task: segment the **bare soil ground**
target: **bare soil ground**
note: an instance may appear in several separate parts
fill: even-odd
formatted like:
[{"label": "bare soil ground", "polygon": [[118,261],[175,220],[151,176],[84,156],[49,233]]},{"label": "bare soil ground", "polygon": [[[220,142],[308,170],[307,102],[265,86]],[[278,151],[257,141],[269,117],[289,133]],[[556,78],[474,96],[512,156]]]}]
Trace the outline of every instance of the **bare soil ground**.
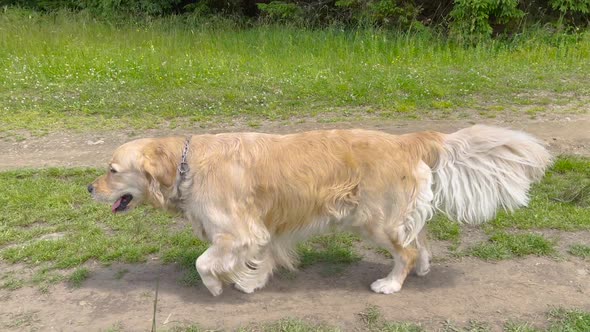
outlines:
[{"label": "bare soil ground", "polygon": [[[391,268],[391,261],[370,250],[362,249],[364,260],[337,273],[326,273],[326,267],[318,264],[296,274],[277,274],[265,289],[248,296],[228,287],[220,297],[213,299],[202,285],[187,287],[180,282],[184,273],[175,265],[163,265],[155,259],[145,264],[102,266],[90,263],[91,277],[78,288],[72,288],[65,283],[54,286],[46,293],[27,287],[12,291],[0,290],[0,329],[4,331],[95,331],[118,327],[126,331],[145,331],[151,329],[154,293],[159,278],[159,298],[157,310],[158,329],[165,330],[179,324],[194,323],[206,328],[232,329],[249,324],[294,317],[327,323],[347,331],[364,330],[358,315],[369,305],[377,305],[387,320],[418,322],[429,330],[441,329],[443,321],[450,320],[464,326],[470,320],[489,322],[493,330],[500,330],[507,320],[528,321],[541,326],[546,324],[546,312],[553,306],[590,310],[590,262],[566,254],[569,243],[590,243],[590,233],[547,232],[548,236],[560,239],[559,256],[555,258],[532,257],[491,263],[471,258],[454,258],[448,254],[445,243],[433,242],[433,253],[435,258],[430,275],[422,278],[410,275],[401,292],[393,295],[376,295],[368,288],[372,281],[387,274]],[[74,133],[55,133],[42,137],[30,137],[23,140],[7,139],[0,141],[0,170],[28,167],[67,166],[105,166],[114,148],[125,141],[138,137],[185,134],[190,131],[146,131],[139,133],[130,131],[118,132]],[[545,140],[554,153],[590,155],[590,117],[586,115],[557,119],[528,120],[516,119],[490,120],[481,122],[525,130]],[[255,130],[269,132],[291,132],[319,128],[363,127],[398,133],[424,130],[453,131],[473,123],[466,121],[423,121],[331,123],[307,123],[292,125],[267,124]],[[224,128],[190,130],[194,133],[247,130],[254,130],[243,126]],[[465,230],[462,242],[482,239],[482,232],[475,230]],[[27,267],[0,264],[0,269],[15,269],[27,274]],[[119,270],[129,270],[120,279]]]},{"label": "bare soil ground", "polygon": [[[151,328],[155,287],[159,278],[157,325],[159,330],[170,329],[174,326],[199,323],[204,328],[230,330],[253,323],[261,323],[291,317],[326,323],[347,331],[362,331],[364,327],[358,315],[370,305],[378,306],[386,320],[418,322],[429,331],[441,329],[444,321],[451,321],[458,326],[465,326],[472,320],[489,323],[494,331],[500,330],[507,321],[527,321],[543,327],[546,323],[546,312],[553,307],[577,308],[590,311],[590,268],[589,263],[571,256],[559,259],[535,257],[491,263],[469,258],[451,259],[435,249],[436,259],[429,275],[425,277],[409,276],[401,292],[393,295],[379,295],[371,292],[368,286],[377,278],[385,275],[391,270],[391,261],[372,252],[365,251],[363,260],[335,274],[327,273],[324,266],[319,265],[291,274],[277,274],[264,289],[248,296],[228,286],[220,297],[213,298],[202,285],[188,287],[180,283],[184,272],[174,265],[163,265],[155,261],[139,265],[127,265],[119,264],[108,267],[90,264],[91,276],[80,288],[73,288],[64,283],[54,286],[45,294],[34,288],[24,288],[13,291],[0,290],[0,325],[4,331],[38,330],[43,331],[95,331],[118,327],[125,331],[147,331]],[[120,270],[128,271],[120,280],[117,275]],[[586,231],[578,237],[590,237]]]}]

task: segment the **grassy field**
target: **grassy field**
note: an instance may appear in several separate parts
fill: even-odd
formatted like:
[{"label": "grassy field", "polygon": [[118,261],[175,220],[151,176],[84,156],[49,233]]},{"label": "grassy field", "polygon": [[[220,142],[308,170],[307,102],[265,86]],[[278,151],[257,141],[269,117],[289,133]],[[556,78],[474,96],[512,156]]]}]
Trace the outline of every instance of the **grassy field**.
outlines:
[{"label": "grassy field", "polygon": [[229,122],[239,120],[256,127],[262,120],[298,121],[314,115],[326,122],[364,116],[394,118],[449,118],[479,116],[493,117],[506,112],[525,112],[527,117],[548,111],[548,105],[562,105],[560,112],[578,112],[590,93],[590,77],[585,69],[590,67],[590,34],[550,36],[541,32],[519,37],[510,42],[492,41],[477,47],[466,48],[432,35],[402,35],[375,31],[305,30],[268,26],[242,30],[233,29],[227,22],[182,21],[178,18],[156,19],[149,22],[100,22],[81,14],[62,13],[47,15],[10,9],[0,12],[0,136],[24,130],[37,134],[63,129],[104,129],[194,126],[219,121]]}]

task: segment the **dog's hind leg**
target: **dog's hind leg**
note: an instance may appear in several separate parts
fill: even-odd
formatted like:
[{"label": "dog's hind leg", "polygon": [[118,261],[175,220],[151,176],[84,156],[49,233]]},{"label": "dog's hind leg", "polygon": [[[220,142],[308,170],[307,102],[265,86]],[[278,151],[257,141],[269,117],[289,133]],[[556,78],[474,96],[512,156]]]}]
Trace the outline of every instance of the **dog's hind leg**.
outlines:
[{"label": "dog's hind leg", "polygon": [[389,294],[397,292],[401,289],[404,281],[413,268],[418,276],[424,276],[430,272],[430,254],[426,246],[426,230],[422,229],[419,236],[416,240],[417,250],[413,247],[403,247],[395,240],[395,236],[391,236],[385,233],[373,238],[377,243],[388,249],[394,258],[394,268],[387,276],[372,283],[371,289],[378,293]]},{"label": "dog's hind leg", "polygon": [[394,268],[385,278],[379,279],[371,284],[371,288],[375,293],[391,294],[397,292],[401,289],[406,277],[414,266],[418,254],[415,248],[405,248],[398,244],[395,239],[384,233],[374,239],[379,244],[387,248],[394,258]]},{"label": "dog's hind leg", "polygon": [[[426,221],[432,217],[433,211],[432,202],[433,198],[431,169],[421,161],[414,172],[415,180],[415,186],[407,192],[407,197],[401,197],[396,203],[399,209],[405,212],[401,215],[402,223],[398,222],[396,217],[386,220],[378,230],[374,230],[371,235],[374,241],[388,249],[394,257],[395,264],[393,269],[389,275],[372,283],[371,289],[378,293],[390,294],[400,290],[406,277],[415,265],[417,274],[426,275],[429,270],[429,253],[426,247],[425,229],[424,228]],[[418,249],[413,247],[414,241]]]},{"label": "dog's hind leg", "polygon": [[418,256],[415,267],[415,273],[419,276],[423,276],[427,275],[430,271],[430,263],[431,255],[428,248],[427,239],[426,228],[423,228],[420,232],[415,242],[418,250]]}]

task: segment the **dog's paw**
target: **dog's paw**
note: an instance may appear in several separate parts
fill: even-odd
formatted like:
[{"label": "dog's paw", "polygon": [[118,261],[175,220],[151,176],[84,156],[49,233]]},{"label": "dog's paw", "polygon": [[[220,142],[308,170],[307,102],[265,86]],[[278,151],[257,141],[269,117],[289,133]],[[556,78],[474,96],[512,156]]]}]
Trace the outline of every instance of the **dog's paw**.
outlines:
[{"label": "dog's paw", "polygon": [[427,275],[430,271],[430,265],[420,265],[416,267],[415,270],[416,275],[422,277]]},{"label": "dog's paw", "polygon": [[240,285],[241,284],[236,283],[235,285],[234,283],[234,287],[238,290],[244,293],[249,294],[253,293],[256,289],[256,287]]},{"label": "dog's paw", "polygon": [[215,297],[221,295],[223,291],[223,290],[222,286],[214,286],[212,287],[207,287],[207,288],[211,294]]},{"label": "dog's paw", "polygon": [[222,294],[223,290],[223,285],[218,279],[211,277],[207,277],[203,278],[202,276],[202,282],[213,296],[218,296]]},{"label": "dog's paw", "polygon": [[401,284],[395,280],[394,280],[387,278],[382,278],[384,279],[379,279],[374,282],[371,284],[371,288],[374,292],[378,293],[387,294],[392,294],[401,290]]},{"label": "dog's paw", "polygon": [[241,291],[248,294],[253,293],[255,290],[260,289],[264,287],[268,279],[267,275],[266,277],[257,279],[253,279],[241,280],[240,281],[235,283],[234,286],[237,290]]}]

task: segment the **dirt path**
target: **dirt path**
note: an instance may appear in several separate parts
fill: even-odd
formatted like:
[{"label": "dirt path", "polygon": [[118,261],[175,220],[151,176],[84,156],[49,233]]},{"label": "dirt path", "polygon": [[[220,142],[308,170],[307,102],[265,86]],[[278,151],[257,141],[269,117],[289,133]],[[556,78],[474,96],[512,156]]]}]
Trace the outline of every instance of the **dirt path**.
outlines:
[{"label": "dirt path", "polygon": [[[359,127],[377,129],[393,133],[404,133],[425,130],[435,130],[443,132],[451,132],[472,125],[474,121],[461,120],[457,121],[378,121],[327,123],[310,122],[290,125],[267,124],[255,129],[244,126],[223,127],[202,129],[198,128],[187,130],[160,130],[105,132],[67,133],[54,133],[41,137],[33,137],[18,141],[7,139],[0,141],[0,149],[2,155],[0,159],[0,170],[28,167],[65,166],[105,166],[113,150],[121,144],[134,138],[155,136],[182,135],[189,133],[211,133],[225,131],[254,131],[283,133],[322,128],[346,128]],[[590,115],[564,117],[550,120],[510,119],[497,120],[492,118],[478,122],[521,129],[536,135],[546,141],[553,152],[590,155]]]},{"label": "dirt path", "polygon": [[[369,305],[378,305],[387,320],[421,322],[429,331],[440,329],[443,321],[450,320],[462,325],[473,319],[488,322],[498,331],[508,319],[544,323],[546,312],[553,306],[590,310],[590,262],[564,254],[561,259],[540,258],[536,257],[492,263],[471,259],[452,259],[445,254],[445,244],[435,242],[433,253],[439,259],[434,262],[431,273],[423,278],[409,277],[401,293],[389,296],[373,294],[368,288],[371,282],[389,272],[391,261],[370,251],[364,252],[364,258],[360,263],[351,265],[340,274],[327,277],[319,265],[290,276],[280,275],[274,277],[267,288],[252,295],[242,294],[228,287],[220,298],[212,298],[203,286],[186,287],[179,282],[184,272],[174,265],[163,265],[156,261],[137,265],[89,266],[91,277],[77,290],[60,283],[45,294],[36,289],[27,287],[13,291],[0,290],[0,329],[4,331],[38,330],[43,331],[97,331],[119,326],[125,331],[145,331],[150,330],[156,279],[160,277],[159,300],[157,315],[159,329],[166,330],[179,323],[197,323],[203,327],[232,329],[246,324],[295,317],[324,322],[347,331],[364,330],[358,315]],[[128,140],[138,137],[186,134],[189,130],[151,130],[134,134],[130,131],[91,133],[56,133],[43,137],[18,141],[7,139],[0,141],[0,170],[28,167],[67,166],[104,166],[115,147]],[[543,138],[554,153],[590,155],[590,115],[550,120],[490,120],[482,122],[524,130]],[[286,126],[268,124],[254,130],[269,132],[288,132],[319,128],[365,127],[400,133],[422,130],[449,132],[473,124],[466,121],[417,121],[346,123],[330,124],[308,123]],[[237,127],[190,130],[194,133],[247,130],[252,128]],[[590,237],[586,231],[573,236],[578,243]],[[129,270],[122,278],[116,277],[121,269]]]},{"label": "dirt path", "polygon": [[[318,266],[298,272],[293,276],[275,276],[264,290],[248,295],[227,287],[221,297],[213,298],[202,285],[191,287],[181,285],[182,272],[174,265],[161,265],[156,262],[140,265],[117,265],[107,268],[97,266],[89,267],[93,275],[78,289],[72,289],[63,284],[53,287],[47,295],[32,288],[25,288],[10,292],[1,290],[0,325],[4,331],[40,330],[48,331],[97,331],[119,326],[125,331],[148,331],[151,326],[156,279],[160,277],[157,315],[158,329],[164,330],[180,324],[198,323],[201,327],[232,329],[252,323],[261,323],[291,317],[324,322],[347,331],[362,331],[363,327],[358,315],[370,305],[378,306],[386,320],[419,322],[429,331],[440,329],[444,321],[449,320],[460,327],[472,320],[487,322],[497,331],[509,320],[534,322],[543,325],[546,319],[546,312],[554,306],[590,310],[590,266],[577,258],[564,261],[538,257],[493,263],[488,263],[473,259],[454,260],[434,263],[431,273],[425,277],[410,276],[401,292],[393,295],[380,295],[372,293],[368,287],[371,282],[389,272],[391,261],[370,253],[359,263],[352,265],[337,275],[326,276]],[[130,270],[121,280],[116,275],[120,269]]]}]

